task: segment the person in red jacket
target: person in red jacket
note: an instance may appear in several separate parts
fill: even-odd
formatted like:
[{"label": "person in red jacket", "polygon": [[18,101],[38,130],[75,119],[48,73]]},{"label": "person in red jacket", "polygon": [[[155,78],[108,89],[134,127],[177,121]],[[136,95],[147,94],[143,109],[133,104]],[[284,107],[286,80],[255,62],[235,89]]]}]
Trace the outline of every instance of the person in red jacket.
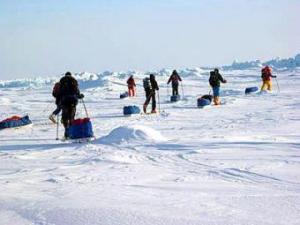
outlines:
[{"label": "person in red jacket", "polygon": [[132,97],[136,95],[136,86],[135,81],[133,77],[133,75],[131,75],[127,81],[128,89],[129,97]]},{"label": "person in red jacket", "polygon": [[172,74],[169,79],[167,83],[168,85],[171,81],[172,83],[172,94],[173,96],[178,95],[179,95],[178,89],[179,83],[179,81],[183,81],[182,80],[177,71],[175,70],[173,70]]},{"label": "person in red jacket", "polygon": [[272,70],[269,66],[265,66],[261,71],[261,76],[263,83],[261,89],[261,91],[263,91],[267,89],[267,90],[271,91],[272,87],[272,83],[271,78],[275,78],[277,77],[272,75]]}]

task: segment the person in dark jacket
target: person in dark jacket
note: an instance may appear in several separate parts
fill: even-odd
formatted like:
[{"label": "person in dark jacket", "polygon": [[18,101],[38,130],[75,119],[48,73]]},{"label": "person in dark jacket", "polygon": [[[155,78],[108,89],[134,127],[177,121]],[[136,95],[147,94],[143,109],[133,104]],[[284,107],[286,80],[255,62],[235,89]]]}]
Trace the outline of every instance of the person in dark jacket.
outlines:
[{"label": "person in dark jacket", "polygon": [[145,78],[143,81],[145,91],[146,99],[145,104],[144,102],[143,109],[144,113],[148,112],[147,111],[147,107],[151,99],[152,99],[152,109],[151,113],[156,113],[156,90],[160,90],[159,89],[156,79],[155,81],[155,76],[152,74],[150,74],[150,78]]},{"label": "person in dark jacket", "polygon": [[60,93],[60,84],[58,81],[54,86],[52,91],[52,95],[55,99],[56,108],[49,117],[50,120],[54,123],[56,123],[55,117],[59,114],[61,110]]},{"label": "person in dark jacket", "polygon": [[128,89],[128,90],[129,97],[134,97],[136,92],[136,90],[135,92],[136,87],[135,81],[132,74],[127,81]]},{"label": "person in dark jacket", "polygon": [[179,83],[179,81],[183,81],[182,80],[177,71],[175,70],[173,70],[172,74],[169,79],[167,83],[168,85],[171,81],[172,83],[172,93],[173,97],[175,95],[179,95],[178,89]]},{"label": "person in dark jacket", "polygon": [[70,72],[67,72],[64,77],[63,76],[60,80],[60,91],[59,98],[61,99],[62,117],[62,122],[65,129],[65,136],[66,140],[69,136],[68,131],[71,124],[74,119],[76,111],[76,107],[78,102],[78,99],[83,99],[84,95],[80,93],[77,80],[74,78]]},{"label": "person in dark jacket", "polygon": [[216,70],[210,72],[210,75],[209,82],[212,88],[213,92],[213,100],[215,105],[220,105],[220,83],[227,83],[227,82],[220,74],[218,69],[214,69]]}]

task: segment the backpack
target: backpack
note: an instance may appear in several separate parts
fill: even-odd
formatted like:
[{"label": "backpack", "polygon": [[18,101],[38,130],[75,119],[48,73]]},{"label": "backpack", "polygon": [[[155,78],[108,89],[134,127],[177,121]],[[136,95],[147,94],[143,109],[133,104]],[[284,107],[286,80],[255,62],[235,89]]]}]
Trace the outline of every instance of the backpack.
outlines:
[{"label": "backpack", "polygon": [[151,89],[150,78],[147,77],[143,79],[143,86],[145,90],[147,89]]},{"label": "backpack", "polygon": [[52,93],[53,97],[57,98],[59,96],[60,92],[60,83],[58,82],[56,83],[54,84],[56,85],[54,85]]},{"label": "backpack", "polygon": [[68,77],[64,76],[60,81],[60,91],[62,96],[69,95],[76,95],[78,92],[78,84],[76,80],[72,77]]},{"label": "backpack", "polygon": [[209,82],[211,86],[216,86],[218,84],[219,80],[218,74],[216,72],[212,71],[211,70],[210,75]]},{"label": "backpack", "polygon": [[266,67],[262,69],[261,72],[262,73],[261,78],[263,79],[267,79],[271,73],[271,71],[269,67]]}]

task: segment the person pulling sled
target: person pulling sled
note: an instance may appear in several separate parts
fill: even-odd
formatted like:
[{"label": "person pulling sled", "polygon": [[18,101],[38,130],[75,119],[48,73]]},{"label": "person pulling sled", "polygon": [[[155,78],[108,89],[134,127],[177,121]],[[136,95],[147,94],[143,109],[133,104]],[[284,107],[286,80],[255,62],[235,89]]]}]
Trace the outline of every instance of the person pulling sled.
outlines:
[{"label": "person pulling sled", "polygon": [[214,69],[214,71],[211,71],[210,74],[209,83],[212,88],[213,92],[213,100],[215,105],[220,105],[220,83],[227,83],[227,82],[220,74],[218,69]]},{"label": "person pulling sled", "polygon": [[147,113],[147,107],[151,99],[152,99],[152,109],[151,113],[156,113],[156,89],[158,92],[159,88],[157,82],[155,79],[155,76],[152,74],[150,74],[150,78],[146,77],[143,81],[144,90],[145,90],[146,99],[144,103],[143,108],[144,113]]},{"label": "person pulling sled", "polygon": [[182,80],[177,71],[175,70],[174,69],[167,83],[168,85],[171,81],[172,83],[172,95],[174,96],[179,95],[178,89],[179,85],[179,81],[182,82]]},{"label": "person pulling sled", "polygon": [[60,93],[59,98],[61,99],[62,117],[62,123],[65,129],[64,135],[65,139],[69,139],[69,133],[68,131],[71,124],[74,119],[76,112],[76,107],[78,103],[78,99],[83,99],[84,95],[80,93],[77,80],[74,78],[70,72],[66,72],[65,76],[60,79]]}]

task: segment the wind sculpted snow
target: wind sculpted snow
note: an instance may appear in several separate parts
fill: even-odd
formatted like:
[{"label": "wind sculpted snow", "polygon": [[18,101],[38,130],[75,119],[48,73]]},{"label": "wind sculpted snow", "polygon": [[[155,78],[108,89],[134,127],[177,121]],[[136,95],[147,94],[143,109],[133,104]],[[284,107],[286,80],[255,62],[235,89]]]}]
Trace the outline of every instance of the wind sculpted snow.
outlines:
[{"label": "wind sculpted snow", "polygon": [[[300,223],[300,97],[300,69],[278,72],[279,93],[274,79],[272,93],[244,95],[245,87],[260,86],[260,69],[242,70],[230,70],[222,73],[229,83],[222,86],[222,105],[218,107],[211,106],[201,109],[197,108],[197,97],[209,93],[208,78],[209,71],[202,69],[187,69],[183,76],[183,100],[175,103],[170,103],[169,99],[170,88],[166,84],[170,70],[162,70],[157,77],[160,88],[161,115],[137,115],[129,117],[123,117],[123,106],[128,105],[142,106],[144,99],[142,84],[145,72],[116,73],[106,72],[101,75],[86,73],[76,75],[85,95],[85,102],[92,120],[96,140],[89,143],[70,143],[55,140],[56,127],[47,118],[55,107],[51,94],[52,85],[58,78],[52,79],[50,83],[45,82],[37,88],[8,86],[0,89],[0,120],[13,115],[29,115],[33,122],[33,126],[16,129],[0,130],[0,224],[35,225],[115,225],[132,224],[139,225],[154,224],[158,225],[167,224],[177,225],[244,224],[282,224],[295,225]],[[126,78],[134,73],[138,90],[136,98],[119,99],[119,93],[126,91]],[[78,104],[77,117],[84,117],[83,105]],[[62,136],[63,130],[61,126],[58,133]]]}]

